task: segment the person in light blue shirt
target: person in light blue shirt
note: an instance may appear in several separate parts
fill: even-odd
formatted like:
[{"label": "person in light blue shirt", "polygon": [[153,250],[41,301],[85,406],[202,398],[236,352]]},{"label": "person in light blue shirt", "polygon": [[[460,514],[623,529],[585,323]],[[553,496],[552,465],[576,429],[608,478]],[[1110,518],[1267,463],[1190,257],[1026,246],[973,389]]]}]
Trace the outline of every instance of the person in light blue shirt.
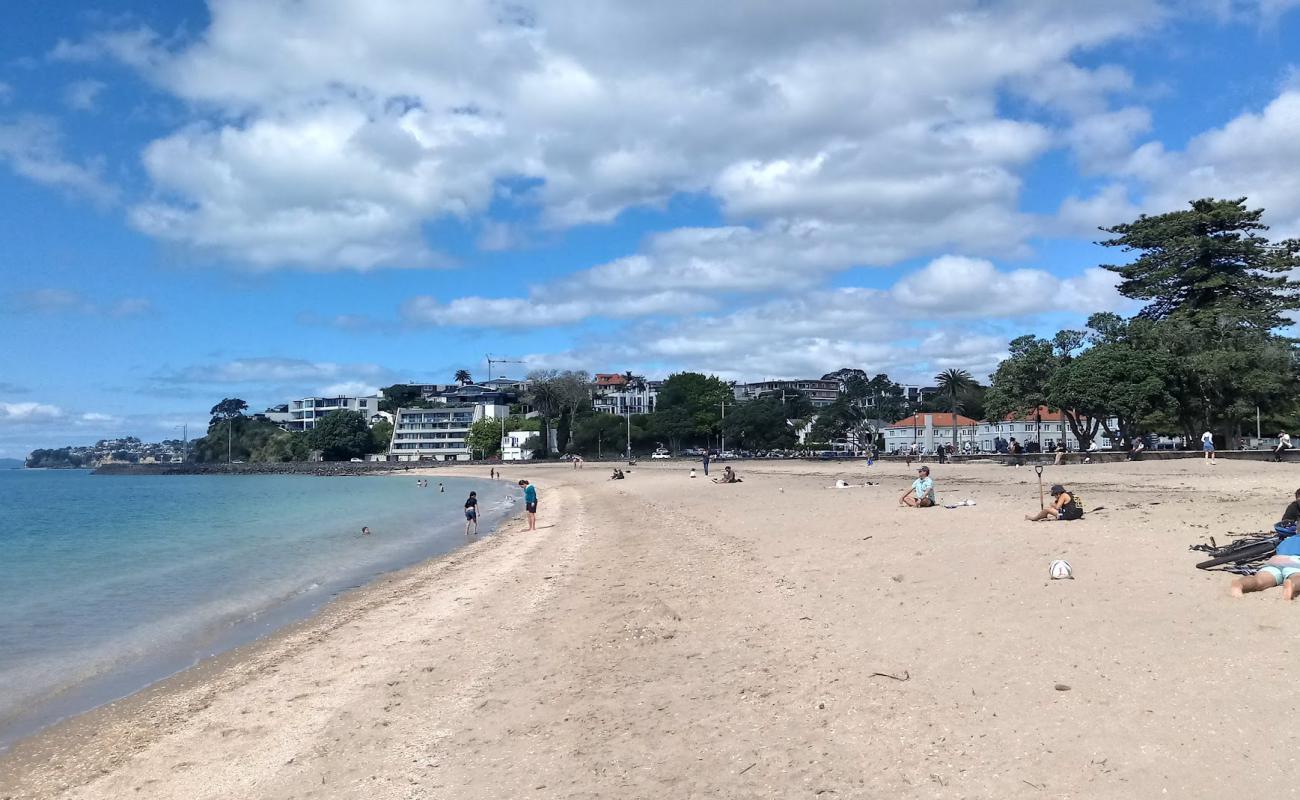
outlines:
[{"label": "person in light blue shirt", "polygon": [[929,467],[923,466],[918,469],[918,478],[912,485],[900,498],[900,504],[915,508],[931,507],[935,505],[935,495]]},{"label": "person in light blue shirt", "polygon": [[536,514],[538,502],[538,497],[536,488],[528,480],[519,480],[518,485],[524,488],[524,498],[528,521],[528,525],[527,530],[532,531],[536,530]]}]

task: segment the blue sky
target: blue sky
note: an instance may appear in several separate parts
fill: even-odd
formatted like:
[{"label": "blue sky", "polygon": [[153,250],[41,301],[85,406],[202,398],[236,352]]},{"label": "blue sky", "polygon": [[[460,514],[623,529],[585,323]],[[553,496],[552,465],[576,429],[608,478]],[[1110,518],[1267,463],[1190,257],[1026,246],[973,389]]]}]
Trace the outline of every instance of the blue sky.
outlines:
[{"label": "blue sky", "polygon": [[1079,325],[1093,310],[1132,310],[1099,266],[1122,256],[1094,245],[1098,226],[1175,208],[1198,196],[1248,196],[1282,237],[1300,235],[1300,77],[1293,55],[1300,28],[1294,0],[1060,3],[929,0],[910,4],[811,2],[795,16],[781,3],[462,3],[241,0],[157,3],[9,3],[0,54],[0,456],[125,434],[162,439],[183,422],[200,431],[210,405],[232,395],[257,408],[321,392],[366,390],[400,380],[446,381],[460,367],[485,375],[484,353],[523,360],[509,372],[548,367],[664,374],[694,368],[737,379],[810,376],[848,365],[917,382],[953,365],[987,376],[1014,335]]}]

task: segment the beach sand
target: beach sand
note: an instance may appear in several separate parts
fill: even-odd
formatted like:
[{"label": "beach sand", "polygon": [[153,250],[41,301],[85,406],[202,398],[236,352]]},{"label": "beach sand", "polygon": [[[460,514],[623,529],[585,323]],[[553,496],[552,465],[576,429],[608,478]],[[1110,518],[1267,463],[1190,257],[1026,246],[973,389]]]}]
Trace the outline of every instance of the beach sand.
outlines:
[{"label": "beach sand", "polygon": [[[906,510],[896,503],[914,475],[901,464],[770,462],[737,464],[745,483],[725,486],[687,477],[690,463],[645,461],[621,481],[607,481],[609,467],[506,466],[507,478],[529,477],[540,489],[539,531],[525,534],[518,519],[483,541],[350,594],[304,623],[26,741],[0,760],[0,798],[430,798],[923,797],[927,798],[1230,797],[1246,788],[1289,796],[1300,774],[1294,737],[1300,603],[1284,603],[1278,590],[1230,599],[1227,574],[1198,572],[1187,546],[1208,536],[1269,528],[1300,483],[1296,465],[1194,460],[1046,468],[1044,479],[1079,491],[1091,513],[1079,523],[1022,522],[1040,499],[1034,471],[987,464],[933,466],[940,502],[976,500],[974,508]],[[1069,559],[1076,580],[1049,581],[1048,562]],[[878,486],[827,489],[839,479]]]}]

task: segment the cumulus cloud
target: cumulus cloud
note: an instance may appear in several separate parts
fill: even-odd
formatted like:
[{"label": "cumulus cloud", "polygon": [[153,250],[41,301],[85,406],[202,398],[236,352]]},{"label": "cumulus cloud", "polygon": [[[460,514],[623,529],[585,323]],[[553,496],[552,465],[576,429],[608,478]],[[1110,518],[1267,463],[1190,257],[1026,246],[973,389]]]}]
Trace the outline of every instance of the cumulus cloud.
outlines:
[{"label": "cumulus cloud", "polygon": [[[534,208],[541,225],[554,228],[610,221],[629,208],[658,206],[684,192],[716,198],[733,228],[818,228],[860,250],[857,263],[883,263],[954,249],[986,256],[1020,251],[1028,228],[1017,212],[1022,170],[1056,142],[1056,133],[1038,121],[1007,116],[1002,99],[1008,91],[1033,104],[1096,115],[1075,137],[1096,150],[1114,149],[1118,138],[1140,126],[1134,111],[1109,120],[1108,95],[1129,89],[1130,76],[1105,64],[1084,68],[1072,63],[1075,54],[1152,28],[1163,13],[1153,0],[1107,0],[1086,5],[929,0],[910,4],[811,2],[793,16],[781,4],[754,4],[742,16],[725,6],[678,1],[650,4],[556,2],[431,4],[412,0],[381,0],[362,6],[306,5],[288,0],[229,0],[211,4],[211,25],[194,37],[171,43],[144,28],[111,31],[57,45],[49,57],[67,62],[109,57],[125,62],[195,111],[191,122],[148,146],[143,162],[156,194],[130,211],[133,225],[152,236],[255,267],[366,268],[439,264],[437,243],[426,242],[424,223],[448,218],[482,222],[482,247],[509,247],[520,234],[491,219],[494,201]],[[503,194],[501,187],[519,181],[527,188]],[[1041,76],[1061,89],[1045,96]],[[284,31],[293,31],[294,47],[283,47]]]},{"label": "cumulus cloud", "polygon": [[1300,162],[1300,88],[1286,88],[1261,111],[1246,111],[1222,126],[1194,137],[1183,150],[1170,150],[1158,142],[1150,142],[1135,150],[1123,166],[1122,174],[1144,188],[1142,207],[1156,213],[1184,207],[1189,200],[1208,196],[1249,198],[1250,207],[1264,207],[1277,237],[1300,237],[1300,174],[1292,166]]},{"label": "cumulus cloud", "polygon": [[34,402],[24,402],[18,403],[0,402],[0,423],[30,423],[62,419],[65,411],[54,405]]},{"label": "cumulus cloud", "polygon": [[114,203],[119,195],[116,189],[102,178],[102,166],[95,161],[79,163],[65,156],[61,148],[61,133],[56,123],[48,118],[28,115],[11,122],[0,122],[0,163],[6,164],[16,173],[34,182],[62,190],[102,205]]},{"label": "cumulus cloud", "polygon": [[990,373],[1005,354],[1008,340],[1034,321],[1075,317],[1102,310],[1129,310],[1115,289],[1115,275],[1095,268],[1065,279],[1038,269],[1000,271],[989,261],[943,255],[886,289],[850,287],[795,293],[724,314],[680,320],[645,321],[632,327],[626,336],[600,340],[561,354],[532,354],[529,365],[626,364],[654,374],[679,369],[697,369],[736,379],[809,377],[852,363],[914,382],[929,383],[934,373],[953,366],[970,370],[979,378]]}]

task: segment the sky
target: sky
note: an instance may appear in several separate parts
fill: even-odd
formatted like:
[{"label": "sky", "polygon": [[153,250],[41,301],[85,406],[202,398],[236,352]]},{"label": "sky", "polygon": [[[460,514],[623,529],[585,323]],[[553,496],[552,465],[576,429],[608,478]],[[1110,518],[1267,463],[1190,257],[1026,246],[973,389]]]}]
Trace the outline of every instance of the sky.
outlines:
[{"label": "sky", "polygon": [[1080,326],[1093,311],[1134,312],[1102,265],[1130,258],[1098,244],[1102,227],[1184,207],[1196,197],[1248,197],[1281,239],[1300,234],[1300,0],[941,0],[688,2],[340,0],[9,0],[0,48],[0,457],[129,434],[152,440],[202,432],[212,404],[240,396],[255,410],[309,395],[367,392],[397,381],[448,382],[458,368],[487,378],[486,354],[516,362],[494,365],[494,376],[544,368],[664,375],[694,369],[736,380],[813,377],[847,365],[922,385],[952,366],[986,378],[1015,336]]}]

